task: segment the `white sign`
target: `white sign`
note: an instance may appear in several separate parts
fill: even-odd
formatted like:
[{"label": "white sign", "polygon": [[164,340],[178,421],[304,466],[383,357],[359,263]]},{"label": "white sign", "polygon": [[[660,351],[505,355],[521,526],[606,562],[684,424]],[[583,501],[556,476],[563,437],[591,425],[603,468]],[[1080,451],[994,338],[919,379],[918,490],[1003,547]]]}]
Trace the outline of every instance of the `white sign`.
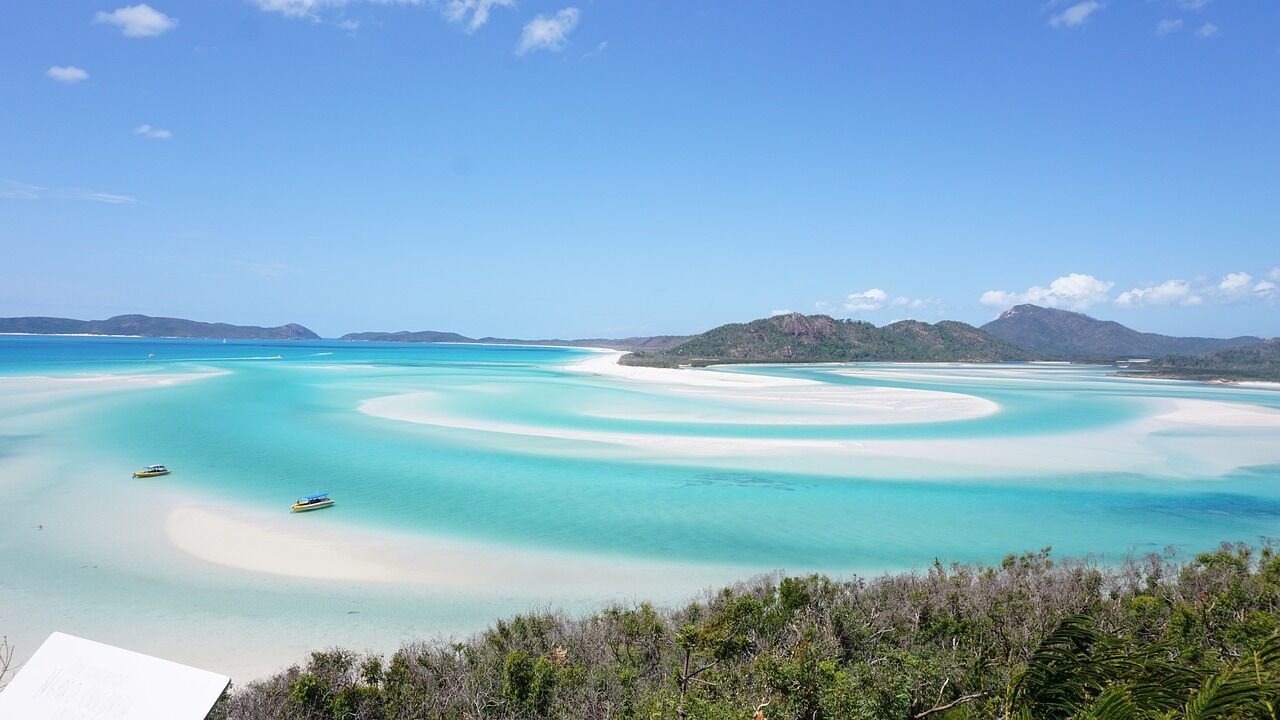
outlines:
[{"label": "white sign", "polygon": [[229,677],[61,633],[55,632],[45,641],[0,694],[0,720],[203,720],[229,684]]}]

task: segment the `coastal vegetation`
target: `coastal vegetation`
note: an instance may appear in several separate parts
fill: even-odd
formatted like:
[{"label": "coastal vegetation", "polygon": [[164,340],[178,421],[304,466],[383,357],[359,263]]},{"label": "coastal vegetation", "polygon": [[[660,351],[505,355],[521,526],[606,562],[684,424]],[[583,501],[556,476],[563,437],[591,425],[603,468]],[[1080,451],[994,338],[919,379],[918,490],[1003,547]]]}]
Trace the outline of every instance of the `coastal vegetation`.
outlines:
[{"label": "coastal vegetation", "polygon": [[916,362],[931,361],[986,362],[1030,359],[1029,353],[970,325],[950,320],[932,324],[908,320],[880,327],[867,322],[835,319],[825,315],[791,313],[744,323],[727,324],[708,331],[666,350],[636,352],[621,359],[622,364],[667,367],[735,362],[819,362],[886,361]]},{"label": "coastal vegetation", "polygon": [[1280,558],[1273,546],[1225,545],[1180,563],[1169,550],[1109,567],[1084,560],[1056,560],[1048,550],[1010,556],[994,567],[935,563],[925,570],[874,579],[766,576],[719,590],[680,607],[663,611],[646,603],[610,607],[580,619],[553,612],[535,612],[500,621],[471,640],[412,642],[388,657],[334,649],[315,652],[305,662],[231,692],[214,714],[221,720],[403,720],[422,718],[584,718],[960,720],[977,719],[1234,719],[1280,717]]},{"label": "coastal vegetation", "polygon": [[1232,381],[1257,380],[1280,382],[1280,337],[1241,347],[1236,347],[1201,355],[1172,355],[1160,358],[1143,366],[1137,366],[1124,374],[1136,376],[1149,376],[1211,381],[1218,380]]},{"label": "coastal vegetation", "polygon": [[113,335],[167,338],[305,340],[320,339],[318,335],[304,326],[293,323],[275,327],[244,326],[221,323],[211,323],[175,318],[131,314],[115,316],[104,320],[79,320],[51,317],[20,317],[0,318],[0,333]]}]

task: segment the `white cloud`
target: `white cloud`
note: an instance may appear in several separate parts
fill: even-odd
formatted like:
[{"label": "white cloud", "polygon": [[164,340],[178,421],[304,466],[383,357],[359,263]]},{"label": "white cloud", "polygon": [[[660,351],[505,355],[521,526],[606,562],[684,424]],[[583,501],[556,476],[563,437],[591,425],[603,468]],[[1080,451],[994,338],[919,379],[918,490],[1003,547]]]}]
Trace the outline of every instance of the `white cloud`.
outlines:
[{"label": "white cloud", "polygon": [[1104,7],[1103,3],[1096,0],[1086,0],[1070,6],[1061,12],[1051,17],[1049,22],[1052,27],[1078,27],[1087,22],[1090,16]]},{"label": "white cloud", "polygon": [[1274,268],[1268,273],[1268,277],[1273,280],[1280,281],[1280,266]]},{"label": "white cloud", "polygon": [[171,131],[155,127],[149,124],[143,124],[134,129],[135,134],[154,139],[170,139],[172,135]]},{"label": "white cloud", "polygon": [[1200,10],[1207,6],[1211,0],[1178,0],[1177,4],[1182,10],[1196,11]]},{"label": "white cloud", "polygon": [[94,191],[71,187],[46,187],[9,179],[0,178],[0,199],[19,200],[67,199],[82,200],[112,204],[133,204],[137,202],[136,198],[117,194]]},{"label": "white cloud", "polygon": [[114,25],[120,28],[126,37],[152,37],[157,36],[175,27],[178,23],[177,19],[168,16],[144,3],[119,8],[111,12],[100,11],[95,15],[94,22]]},{"label": "white cloud", "polygon": [[1157,285],[1150,285],[1143,287],[1136,287],[1119,295],[1115,300],[1115,304],[1126,307],[1169,305],[1196,305],[1203,302],[1203,297],[1195,292],[1187,281],[1179,280],[1169,280]]},{"label": "white cloud", "polygon": [[1242,294],[1247,291],[1253,280],[1251,274],[1244,272],[1234,272],[1226,274],[1218,285],[1218,290],[1223,294],[1229,296],[1234,296]]},{"label": "white cloud", "polygon": [[[1176,279],[1132,289],[1120,294],[1115,301],[1117,305],[1125,307],[1164,305],[1177,305],[1188,306],[1211,302],[1216,303],[1230,303],[1261,299],[1268,300],[1280,298],[1280,286],[1269,280],[1256,280],[1249,272],[1230,272],[1216,282],[1203,277],[1191,282]],[[1279,273],[1274,270],[1269,275],[1280,281]]]},{"label": "white cloud", "polygon": [[979,301],[985,305],[1001,308],[1005,308],[1017,304],[1028,303],[1050,307],[1062,307],[1078,310],[1083,310],[1107,300],[1109,291],[1114,286],[1113,282],[1101,280],[1088,274],[1074,273],[1055,279],[1048,287],[1034,286],[1021,293],[993,290],[983,293]]},{"label": "white cloud", "polygon": [[340,29],[352,32],[358,30],[361,24],[360,21],[352,19],[341,19],[333,24]]},{"label": "white cloud", "polygon": [[448,0],[441,12],[452,22],[466,22],[468,32],[473,32],[488,22],[491,8],[498,7],[514,7],[514,0]]},{"label": "white cloud", "polygon": [[565,7],[552,16],[539,15],[524,26],[516,51],[520,55],[541,49],[552,51],[562,50],[567,43],[569,34],[577,25],[580,13],[576,7]]},{"label": "white cloud", "polygon": [[67,84],[75,84],[88,79],[89,75],[84,69],[74,66],[52,66],[46,72],[47,76],[59,82]]},{"label": "white cloud", "polygon": [[1220,29],[1215,24],[1208,22],[1195,31],[1195,35],[1200,38],[1212,38],[1220,35]]},{"label": "white cloud", "polygon": [[884,290],[877,288],[872,288],[865,291],[849,294],[842,303],[843,310],[850,313],[864,312],[877,310],[884,306],[889,296]]},{"label": "white cloud", "polygon": [[1180,19],[1162,19],[1156,24],[1155,33],[1160,36],[1171,34],[1181,29],[1184,22]]},{"label": "white cloud", "polygon": [[601,41],[595,48],[583,54],[583,58],[589,58],[598,56],[606,50],[608,46],[608,41]]}]

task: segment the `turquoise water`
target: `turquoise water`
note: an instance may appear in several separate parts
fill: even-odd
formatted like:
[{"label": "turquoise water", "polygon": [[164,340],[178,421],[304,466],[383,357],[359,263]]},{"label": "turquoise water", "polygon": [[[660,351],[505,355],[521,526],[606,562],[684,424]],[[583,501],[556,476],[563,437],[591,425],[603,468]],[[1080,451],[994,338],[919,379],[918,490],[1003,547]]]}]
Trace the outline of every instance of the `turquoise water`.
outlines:
[{"label": "turquoise water", "polygon": [[[1035,365],[882,365],[725,368],[698,372],[704,377],[760,376],[814,382],[804,402],[664,382],[684,371],[654,371],[662,381],[640,382],[573,368],[591,352],[560,348],[300,342],[239,342],[0,336],[0,546],[0,632],[30,649],[52,630],[72,632],[246,677],[268,672],[314,648],[338,644],[386,651],[409,639],[477,630],[498,617],[544,604],[580,612],[612,599],[652,598],[672,603],[706,586],[773,570],[871,573],[924,567],[942,561],[997,561],[1006,554],[1052,546],[1058,555],[1094,555],[1107,563],[1172,547],[1184,555],[1227,541],[1257,542],[1280,534],[1280,391],[1121,379],[1102,367]],[[357,543],[362,529],[474,542],[498,554],[517,549],[569,567],[553,582],[529,590],[490,574],[471,589],[280,576],[186,555],[166,534],[166,513],[184,503],[234,518],[284,518],[288,528],[327,528]],[[996,413],[945,421],[887,411],[856,422],[841,420],[819,399],[862,387],[941,391],[995,402]],[[574,557],[600,558],[620,568],[672,568],[671,581],[650,573],[618,592],[587,590],[590,569],[574,575]],[[317,491],[330,491],[339,503],[330,510],[289,517],[292,498]],[[393,419],[362,411],[365,402],[406,395],[413,418]],[[1208,423],[1160,421],[1180,403],[1217,410]],[[131,470],[157,461],[174,467],[174,475],[154,481],[130,481]]]},{"label": "turquoise water", "polygon": [[[1179,383],[1143,383],[1110,377],[1103,367],[1016,366],[1020,373],[1002,380],[1000,367],[861,365],[877,377],[837,374],[831,366],[754,368],[733,371],[804,378],[831,384],[946,390],[993,400],[1001,411],[971,420],[876,425],[695,423],[596,417],[590,410],[639,404],[684,409],[714,400],[659,393],[565,369],[587,352],[573,349],[452,345],[399,345],[0,337],[0,374],[143,374],[223,371],[218,376],[161,388],[58,400],[75,406],[75,428],[54,428],[73,452],[126,471],[145,462],[166,462],[178,469],[165,485],[273,509],[308,491],[329,491],[339,498],[341,521],[543,548],[578,550],[638,557],[822,570],[903,568],[946,560],[993,560],[1007,552],[1052,545],[1060,553],[1118,556],[1171,546],[1200,550],[1222,540],[1249,540],[1280,534],[1280,467],[1263,464],[1208,476],[1175,479],[1124,469],[1075,475],[1052,467],[985,478],[937,475],[916,478],[861,476],[855,467],[837,474],[806,472],[804,452],[797,452],[792,473],[677,460],[651,461],[574,440],[523,437],[386,420],[356,411],[361,401],[390,394],[429,390],[447,412],[532,426],[635,434],[794,439],[934,441],[1001,438],[1013,454],[1026,438],[1124,427],[1151,413],[1149,399],[1184,398],[1280,406],[1280,392]],[[1248,435],[1280,452],[1280,432],[1273,429],[1199,430],[1198,435]],[[0,452],[16,452],[32,436],[12,432],[0,438]]]}]

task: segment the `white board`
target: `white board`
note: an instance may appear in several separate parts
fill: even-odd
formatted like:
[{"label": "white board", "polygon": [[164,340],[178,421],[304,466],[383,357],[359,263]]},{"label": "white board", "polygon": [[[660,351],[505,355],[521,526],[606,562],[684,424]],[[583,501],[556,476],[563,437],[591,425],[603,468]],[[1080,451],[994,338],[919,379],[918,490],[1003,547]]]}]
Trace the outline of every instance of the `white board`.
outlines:
[{"label": "white board", "polygon": [[0,720],[203,720],[231,681],[229,677],[65,634],[54,632],[37,650],[0,694]]}]

